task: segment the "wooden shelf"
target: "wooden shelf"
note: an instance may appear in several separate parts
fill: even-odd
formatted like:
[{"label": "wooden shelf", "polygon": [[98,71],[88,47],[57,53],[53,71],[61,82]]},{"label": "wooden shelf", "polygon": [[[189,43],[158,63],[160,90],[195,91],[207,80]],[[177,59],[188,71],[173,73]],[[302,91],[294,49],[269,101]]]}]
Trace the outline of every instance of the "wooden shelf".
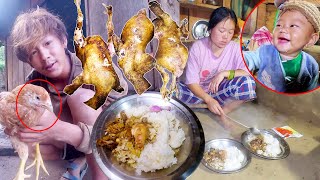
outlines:
[{"label": "wooden shelf", "polygon": [[195,1],[190,2],[189,0],[179,0],[180,3],[180,7],[189,8],[204,8],[210,10],[215,9],[221,7],[219,6],[218,6],[207,4],[202,3]]}]

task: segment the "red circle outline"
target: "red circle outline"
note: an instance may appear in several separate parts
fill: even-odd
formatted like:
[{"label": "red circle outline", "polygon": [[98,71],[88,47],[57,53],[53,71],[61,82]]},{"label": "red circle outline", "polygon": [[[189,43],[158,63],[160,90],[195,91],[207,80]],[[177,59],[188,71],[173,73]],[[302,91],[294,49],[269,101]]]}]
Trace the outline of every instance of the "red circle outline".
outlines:
[{"label": "red circle outline", "polygon": [[[242,46],[243,41],[242,38],[243,34],[243,29],[241,33],[240,36],[240,47],[242,58],[243,61],[247,69],[255,80],[255,82],[257,82],[263,87],[278,94],[289,96],[295,96],[307,94],[311,92],[316,91],[318,89],[320,89],[320,86],[319,86],[315,88],[304,92],[292,93],[285,92],[281,92],[274,90],[269,87],[265,85],[256,78],[249,69],[245,61],[243,53]],[[242,29],[245,27],[248,20],[253,12],[258,9],[258,5],[259,7],[265,0],[261,0],[252,10],[246,18],[246,19],[243,25]]]},{"label": "red circle outline", "polygon": [[[19,91],[16,97],[16,114],[21,123],[27,128],[33,131],[37,132],[41,132],[49,129],[54,126],[60,117],[62,112],[62,99],[59,92],[55,86],[53,84],[46,80],[42,79],[33,79],[35,80],[31,80],[24,84]],[[57,117],[57,118],[52,125],[44,129],[40,130],[33,129],[26,125],[23,121],[19,115],[18,110],[18,98],[22,90],[26,85],[32,83],[30,82],[34,82],[36,81],[40,81],[45,82],[52,86],[55,90],[57,93],[60,100],[60,108],[59,113]]]}]

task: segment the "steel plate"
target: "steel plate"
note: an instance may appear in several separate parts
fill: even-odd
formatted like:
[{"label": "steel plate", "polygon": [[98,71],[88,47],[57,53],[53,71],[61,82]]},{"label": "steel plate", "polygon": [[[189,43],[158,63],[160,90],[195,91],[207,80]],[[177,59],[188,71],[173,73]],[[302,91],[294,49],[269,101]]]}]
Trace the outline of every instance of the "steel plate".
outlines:
[{"label": "steel plate", "polygon": [[229,147],[234,146],[238,148],[244,156],[245,160],[241,163],[241,167],[237,169],[231,170],[224,170],[216,169],[209,165],[207,163],[203,157],[202,162],[208,169],[209,169],[217,173],[226,174],[238,172],[246,168],[251,161],[251,155],[249,151],[239,142],[235,140],[231,139],[216,139],[206,142],[205,147],[205,152],[209,151],[211,147],[212,148],[216,148],[215,147],[223,145],[225,147]]},{"label": "steel plate", "polygon": [[207,31],[208,25],[208,21],[204,20],[200,20],[196,22],[193,26],[192,30],[192,34],[194,39],[200,39],[206,37],[210,36],[209,35],[209,32]]},{"label": "steel plate", "polygon": [[[169,101],[164,101],[159,92],[150,92],[139,95],[136,94],[124,97],[114,102],[99,115],[95,124],[94,125],[91,137],[91,142],[95,159],[98,164],[103,171],[109,178],[118,180],[123,179],[135,179],[133,180],[142,179],[186,179],[198,166],[203,156],[205,142],[203,130],[199,120],[192,110],[175,98],[173,98]],[[186,134],[186,138],[177,156],[178,161],[177,164],[165,169],[159,170],[155,172],[142,172],[140,175],[135,172],[135,169],[123,164],[119,164],[115,158],[111,153],[111,151],[96,145],[96,140],[100,138],[104,135],[104,128],[106,123],[115,119],[116,116],[123,110],[124,110],[141,105],[147,105],[170,106],[175,113],[177,118],[180,120],[180,125]]]},{"label": "steel plate", "polygon": [[286,141],[278,135],[270,130],[262,129],[264,130],[260,130],[260,133],[263,134],[267,134],[271,135],[278,140],[280,145],[281,153],[279,154],[275,157],[266,156],[259,154],[252,150],[251,151],[250,145],[250,141],[249,143],[248,136],[253,133],[249,130],[244,132],[241,136],[241,141],[244,146],[245,147],[252,153],[257,156],[266,159],[274,160],[286,158],[290,153],[290,148]]}]

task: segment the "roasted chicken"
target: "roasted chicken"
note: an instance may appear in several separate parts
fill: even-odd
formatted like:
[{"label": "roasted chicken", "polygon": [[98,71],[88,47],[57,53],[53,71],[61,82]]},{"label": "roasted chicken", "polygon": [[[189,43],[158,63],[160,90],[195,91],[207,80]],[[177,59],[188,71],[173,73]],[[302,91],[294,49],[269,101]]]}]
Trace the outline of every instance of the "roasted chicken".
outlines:
[{"label": "roasted chicken", "polygon": [[[182,21],[182,25],[179,27],[175,21],[171,18],[169,14],[163,11],[160,5],[157,1],[150,1],[149,6],[150,10],[158,17],[152,21],[155,27],[155,31],[154,35],[159,41],[158,45],[158,49],[155,56],[156,60],[156,68],[160,73],[162,77],[163,84],[160,90],[163,98],[170,98],[173,92],[176,91],[176,79],[181,76],[186,65],[188,57],[188,51],[186,47],[182,43],[180,39],[188,37],[187,25],[187,21],[186,19]],[[166,71],[167,70],[172,74],[171,84],[168,90],[167,86],[170,80],[169,75]]]},{"label": "roasted chicken", "polygon": [[95,95],[84,104],[86,104],[94,109],[97,109],[104,104],[107,97],[109,93],[112,89],[118,92],[122,92],[124,89],[120,85],[120,81],[113,67],[112,60],[107,44],[104,41],[101,36],[96,35],[89,37],[84,37],[82,29],[83,23],[83,16],[82,12],[80,8],[80,4],[81,0],[75,0],[78,16],[77,21],[77,25],[75,29],[74,36],[74,41],[75,49],[77,57],[82,61],[83,72],[73,80],[72,84],[65,87],[64,92],[70,95],[74,93],[82,84],[90,84],[95,86]]},{"label": "roasted chicken", "polygon": [[[28,84],[23,87],[22,85],[18,86],[10,92],[4,92],[0,93],[0,124],[6,128],[10,134],[10,139],[13,147],[17,152],[21,160],[20,162],[19,169],[16,175],[15,180],[22,180],[31,176],[24,174],[26,161],[27,161],[29,154],[28,145],[25,143],[20,141],[17,135],[18,129],[24,127],[22,123],[18,118],[16,112],[16,99],[19,92],[20,91],[20,93],[17,100],[18,113],[21,120],[26,126],[31,127],[37,125],[39,121],[39,119],[46,109],[52,112],[52,106],[49,94],[47,92],[44,88],[34,85]],[[31,165],[25,168],[28,169],[36,164],[36,180],[38,180],[39,176],[40,165],[44,171],[49,175],[44,165],[42,157],[40,151],[39,143],[36,143],[35,148],[35,159]]]},{"label": "roasted chicken", "polygon": [[137,14],[129,19],[126,23],[122,31],[120,39],[114,32],[114,28],[112,20],[112,6],[104,6],[107,10],[108,17],[108,21],[107,26],[109,35],[113,34],[113,41],[116,53],[118,57],[118,63],[120,67],[123,71],[126,78],[133,84],[135,91],[139,94],[141,94],[147,90],[148,90],[151,85],[143,76],[154,67],[154,63],[155,61],[153,57],[147,53],[145,51],[147,44],[152,40],[154,31],[154,27],[150,19],[146,15],[146,10],[144,9],[140,10]]}]

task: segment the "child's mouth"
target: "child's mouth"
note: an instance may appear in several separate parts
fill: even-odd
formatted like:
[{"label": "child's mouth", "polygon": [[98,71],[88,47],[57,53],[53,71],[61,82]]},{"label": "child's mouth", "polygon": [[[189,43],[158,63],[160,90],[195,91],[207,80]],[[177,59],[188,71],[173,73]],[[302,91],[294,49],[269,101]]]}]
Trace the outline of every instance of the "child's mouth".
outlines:
[{"label": "child's mouth", "polygon": [[279,37],[278,39],[279,43],[286,43],[290,41],[289,39],[283,37]]}]

